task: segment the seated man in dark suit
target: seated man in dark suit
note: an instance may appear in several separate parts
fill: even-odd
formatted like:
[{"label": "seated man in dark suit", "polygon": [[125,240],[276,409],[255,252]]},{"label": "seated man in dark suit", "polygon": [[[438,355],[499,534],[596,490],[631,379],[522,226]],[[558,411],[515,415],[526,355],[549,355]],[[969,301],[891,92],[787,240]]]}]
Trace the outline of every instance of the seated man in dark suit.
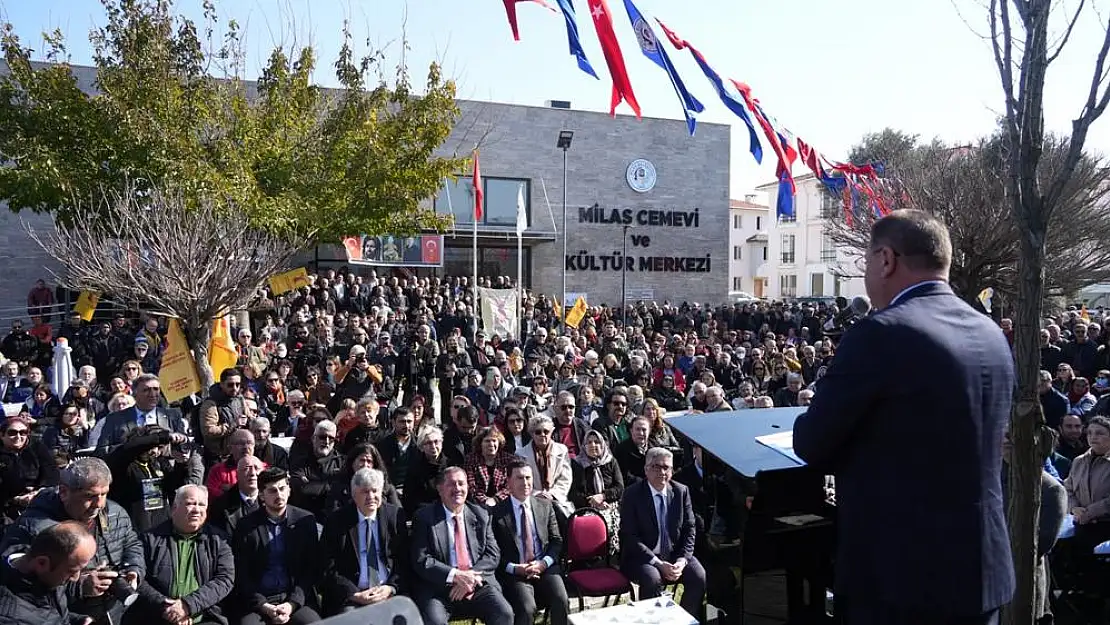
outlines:
[{"label": "seated man in dark suit", "polygon": [[216,499],[213,505],[211,515],[213,524],[222,529],[230,536],[234,535],[237,524],[246,515],[258,509],[260,504],[259,499],[258,476],[265,468],[263,461],[251,454],[240,459],[236,468],[236,486]]},{"label": "seated man in dark suit", "polygon": [[678,582],[684,586],[681,607],[700,621],[706,586],[706,573],[694,553],[696,530],[691,500],[687,487],[672,481],[674,455],[667,449],[655,447],[647,451],[645,470],[646,479],[626,488],[620,504],[621,522],[621,571],[633,582],[639,584],[639,599],[658,597],[664,585]]},{"label": "seated man in dark suit", "polygon": [[426,625],[446,625],[453,617],[478,618],[486,625],[510,625],[513,620],[512,609],[502,594],[494,573],[499,563],[500,553],[488,513],[478,505],[467,503],[468,489],[467,476],[461,468],[452,466],[444,469],[437,477],[436,484],[439,500],[421,508],[416,516],[412,530],[414,570],[415,574],[413,594]]},{"label": "seated man in dark suit", "polygon": [[319,544],[315,517],[307,511],[288,505],[290,490],[288,472],[274,466],[263,471],[257,478],[262,506],[240,519],[233,538],[236,574],[236,593],[241,625],[304,625],[321,619],[314,608],[316,572],[319,560]]},{"label": "seated man in dark suit", "polygon": [[401,592],[408,592],[403,583],[409,572],[408,532],[404,513],[400,506],[383,502],[384,474],[376,469],[364,468],[355,472],[350,481],[351,502],[330,515],[323,529],[321,552],[327,559],[321,590],[327,614],[335,614],[385,602]]},{"label": "seated man in dark suit", "polygon": [[161,386],[158,376],[151,374],[142,374],[132,384],[135,403],[133,407],[108,414],[98,422],[90,433],[89,445],[96,448],[99,455],[104,455],[123,443],[130,431],[144,425],[156,425],[172,433],[174,445],[187,442],[187,438],[184,434],[184,424],[180,410],[160,407],[158,403],[162,401]]},{"label": "seated man in dark suit", "polygon": [[[234,558],[227,537],[206,522],[208,517],[208,494],[206,488],[196,485],[185,485],[175,492],[171,518],[140,537],[144,547],[147,575],[138,589],[139,599],[124,615],[123,623],[163,625],[179,625],[184,622],[193,622],[202,625],[228,625],[228,621],[219,604],[231,593],[235,579]],[[192,575],[179,575],[180,570],[192,571]]]},{"label": "seated man in dark suit", "polygon": [[557,563],[561,554],[563,543],[552,501],[533,497],[533,479],[530,464],[519,458],[509,465],[509,498],[499,503],[493,511],[494,532],[501,554],[497,577],[513,609],[516,625],[532,625],[537,606],[547,607],[551,625],[567,625],[568,595]]}]

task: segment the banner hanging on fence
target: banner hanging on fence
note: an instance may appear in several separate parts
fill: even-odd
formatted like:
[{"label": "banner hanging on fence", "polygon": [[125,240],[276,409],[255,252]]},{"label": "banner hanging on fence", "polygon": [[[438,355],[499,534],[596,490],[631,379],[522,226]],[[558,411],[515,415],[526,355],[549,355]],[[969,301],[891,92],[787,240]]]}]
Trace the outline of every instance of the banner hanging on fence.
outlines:
[{"label": "banner hanging on fence", "polygon": [[379,266],[432,267],[440,267],[443,263],[443,235],[422,235],[410,237],[387,235],[377,236],[361,235],[344,237],[343,243],[349,262],[353,264]]},{"label": "banner hanging on fence", "polygon": [[519,313],[517,295],[517,291],[512,289],[494,289],[478,288],[481,301],[482,319],[485,332],[491,336],[495,334],[504,339],[513,338],[519,338]]},{"label": "banner hanging on fence", "polygon": [[178,319],[170,318],[166,335],[167,347],[162,357],[159,375],[163,394],[167,402],[173,402],[178,401],[194,393],[198,394],[202,391],[194,358],[190,351]]}]

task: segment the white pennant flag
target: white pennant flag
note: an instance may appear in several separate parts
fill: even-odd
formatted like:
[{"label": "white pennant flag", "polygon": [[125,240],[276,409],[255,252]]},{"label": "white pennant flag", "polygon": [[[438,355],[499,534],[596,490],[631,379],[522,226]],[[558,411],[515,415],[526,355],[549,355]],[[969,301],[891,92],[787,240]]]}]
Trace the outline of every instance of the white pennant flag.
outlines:
[{"label": "white pennant flag", "polygon": [[525,203],[524,184],[522,183],[519,187],[518,192],[516,230],[518,236],[522,236],[527,228],[527,217]]}]

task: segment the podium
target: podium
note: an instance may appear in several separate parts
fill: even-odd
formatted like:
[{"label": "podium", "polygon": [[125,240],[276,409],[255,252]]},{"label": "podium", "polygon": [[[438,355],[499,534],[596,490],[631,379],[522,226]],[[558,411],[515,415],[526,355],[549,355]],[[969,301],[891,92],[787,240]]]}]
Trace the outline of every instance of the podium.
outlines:
[{"label": "podium", "polygon": [[773,408],[681,415],[666,420],[676,433],[702,449],[706,473],[724,472],[723,480],[742,492],[733,495],[731,505],[718,502],[717,513],[740,510],[738,551],[730,561],[740,563],[739,586],[734,605],[725,607],[726,611],[738,613],[739,618],[728,620],[742,623],[744,611],[744,578],[761,572],[783,570],[786,574],[787,607],[789,623],[811,623],[834,622],[826,610],[826,590],[831,587],[836,527],[835,507],[826,496],[824,474],[807,466],[787,449],[778,449],[758,441],[761,437],[792,432],[794,421],[805,408]]}]

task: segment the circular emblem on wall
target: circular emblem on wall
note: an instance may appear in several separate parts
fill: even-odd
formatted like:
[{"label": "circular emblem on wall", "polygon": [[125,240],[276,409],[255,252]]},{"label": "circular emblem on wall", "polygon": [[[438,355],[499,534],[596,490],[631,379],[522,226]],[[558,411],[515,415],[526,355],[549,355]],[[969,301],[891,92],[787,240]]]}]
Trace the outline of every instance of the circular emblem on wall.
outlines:
[{"label": "circular emblem on wall", "polygon": [[651,190],[655,186],[657,179],[657,174],[654,165],[649,161],[645,159],[636,159],[630,163],[626,172],[626,179],[628,184],[633,190],[641,193],[645,193]]}]

